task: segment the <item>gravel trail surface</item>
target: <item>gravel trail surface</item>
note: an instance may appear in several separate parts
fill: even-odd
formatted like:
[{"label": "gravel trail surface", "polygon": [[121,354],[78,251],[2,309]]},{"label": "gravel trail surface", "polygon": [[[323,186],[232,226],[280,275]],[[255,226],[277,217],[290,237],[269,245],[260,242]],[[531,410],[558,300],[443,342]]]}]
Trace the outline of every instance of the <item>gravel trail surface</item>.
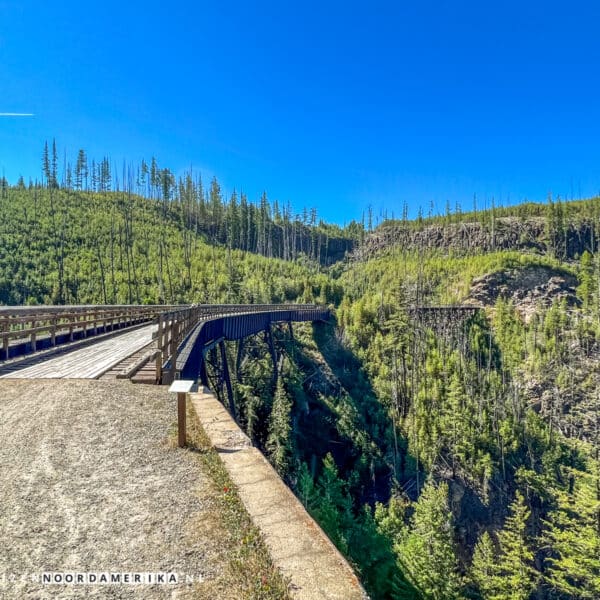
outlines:
[{"label": "gravel trail surface", "polygon": [[[175,402],[162,387],[134,385],[127,381],[33,380],[0,380],[0,599],[93,598],[191,598],[198,579],[209,578],[221,567],[214,561],[214,539],[199,538],[197,524],[209,508],[202,495],[208,486],[195,453],[175,448],[168,433],[176,419]],[[45,585],[34,580],[44,572],[82,572],[107,573],[172,572],[180,576],[178,585]]]}]

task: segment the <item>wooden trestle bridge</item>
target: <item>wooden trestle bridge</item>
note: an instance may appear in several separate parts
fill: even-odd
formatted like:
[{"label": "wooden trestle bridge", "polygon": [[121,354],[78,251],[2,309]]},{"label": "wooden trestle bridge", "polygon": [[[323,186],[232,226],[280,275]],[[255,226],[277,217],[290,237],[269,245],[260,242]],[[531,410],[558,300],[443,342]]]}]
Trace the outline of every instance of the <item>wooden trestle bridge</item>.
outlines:
[{"label": "wooden trestle bridge", "polygon": [[303,321],[323,321],[329,319],[329,309],[323,306],[291,304],[253,305],[226,305],[54,306],[0,307],[0,378],[129,378],[136,382],[167,384],[178,378],[198,380],[207,386],[205,359],[208,352],[218,347],[224,357],[224,340],[238,340],[263,331],[272,350],[271,324]]},{"label": "wooden trestle bridge", "polygon": [[[231,384],[224,341],[238,340],[237,368],[241,357],[245,338],[263,332],[272,356],[275,375],[277,371],[277,359],[271,331],[273,324],[288,324],[292,336],[292,322],[329,320],[330,312],[327,307],[311,304],[256,304],[244,305],[223,304],[219,305],[111,305],[0,307],[0,378],[121,378],[140,383],[168,384],[177,379],[195,380],[211,388],[206,366],[210,362],[216,366],[218,381],[232,401]],[[410,307],[407,312],[414,321],[430,326],[435,323],[462,321],[480,310],[473,306]]]}]

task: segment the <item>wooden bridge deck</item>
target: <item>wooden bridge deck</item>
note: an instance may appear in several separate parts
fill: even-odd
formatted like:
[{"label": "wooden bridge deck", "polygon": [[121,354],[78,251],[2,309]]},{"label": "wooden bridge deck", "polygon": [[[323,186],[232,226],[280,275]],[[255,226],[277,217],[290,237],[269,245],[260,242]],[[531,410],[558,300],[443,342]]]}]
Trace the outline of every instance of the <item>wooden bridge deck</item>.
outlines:
[{"label": "wooden bridge deck", "polygon": [[27,362],[7,365],[0,378],[18,378],[22,379],[53,378],[96,379],[120,362],[146,346],[152,343],[152,335],[157,329],[157,325],[148,325],[104,340],[77,350],[63,353],[58,356],[47,358],[32,356]]}]

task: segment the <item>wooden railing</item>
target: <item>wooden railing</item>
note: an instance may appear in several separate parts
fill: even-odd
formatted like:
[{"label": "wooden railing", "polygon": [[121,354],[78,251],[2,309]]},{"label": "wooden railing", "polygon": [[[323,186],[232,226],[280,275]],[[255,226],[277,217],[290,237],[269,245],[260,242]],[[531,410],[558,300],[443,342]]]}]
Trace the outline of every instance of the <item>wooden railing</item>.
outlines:
[{"label": "wooden railing", "polygon": [[157,348],[153,355],[146,357],[150,360],[154,357],[156,364],[156,382],[171,383],[176,377],[177,370],[176,363],[176,358],[179,347],[194,327],[201,321],[209,320],[232,314],[249,314],[273,311],[287,311],[297,309],[305,309],[312,305],[300,304],[238,304],[223,304],[219,305],[192,305],[161,313],[158,317]]},{"label": "wooden railing", "polygon": [[[158,317],[157,348],[155,353],[156,367],[156,381],[165,383],[172,382],[175,378],[175,358],[178,348],[192,328],[204,315],[202,309],[196,305],[175,310],[160,313]],[[169,370],[167,374],[163,374],[164,366],[170,364]]]},{"label": "wooden railing", "polygon": [[176,360],[178,349],[197,323],[229,315],[238,315],[309,308],[314,305],[296,304],[258,304],[246,305],[221,304],[217,305],[87,305],[65,306],[0,306],[0,336],[1,340],[0,361],[34,352],[91,336],[143,323],[155,322],[159,325],[156,337],[156,349],[145,356],[142,361],[156,360],[156,382],[170,383],[176,376]]},{"label": "wooden railing", "polygon": [[60,343],[64,343],[94,335],[154,320],[164,311],[174,309],[174,306],[142,305],[87,305],[83,306],[37,306],[15,307],[8,306],[0,307],[0,329],[1,347],[0,358],[7,360],[10,356],[11,348],[20,347],[19,355],[34,352],[42,347],[53,347]]}]

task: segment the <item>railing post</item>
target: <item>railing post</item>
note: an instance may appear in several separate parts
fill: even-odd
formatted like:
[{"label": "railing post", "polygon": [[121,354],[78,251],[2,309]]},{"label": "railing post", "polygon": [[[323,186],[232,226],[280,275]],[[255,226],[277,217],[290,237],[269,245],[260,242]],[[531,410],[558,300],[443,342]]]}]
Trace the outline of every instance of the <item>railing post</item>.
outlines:
[{"label": "railing post", "polygon": [[157,345],[158,349],[162,351],[163,347],[163,337],[164,321],[164,317],[162,313],[160,313],[158,319]]},{"label": "railing post", "polygon": [[[172,315],[168,314],[165,319],[164,327],[163,348],[163,353],[162,360],[163,364],[169,360],[171,352],[172,340]],[[161,371],[162,383],[171,383],[168,378],[169,374],[162,371],[162,366]]]},{"label": "railing post", "polygon": [[184,447],[186,444],[186,403],[187,393],[183,392],[178,392],[177,396],[178,408],[178,443],[179,447]]},{"label": "railing post", "polygon": [[31,346],[33,353],[34,351],[35,353],[37,344],[36,343],[36,332],[34,331],[36,322],[35,319],[31,321],[31,326],[33,331],[31,333]]},{"label": "railing post", "polygon": [[160,350],[158,350],[156,356],[156,362],[155,364],[156,372],[155,376],[157,384],[161,383],[162,377],[163,352]]},{"label": "railing post", "polygon": [[174,321],[173,323],[171,335],[172,335],[170,349],[169,348],[170,362],[170,370],[169,375],[171,383],[175,380],[176,371],[176,367],[177,349],[179,341],[179,331],[181,324],[179,321]]},{"label": "railing post", "polygon": [[156,369],[156,380],[157,384],[162,382],[162,367],[164,360],[164,338],[165,320],[164,313],[160,312],[158,316],[157,348],[156,363],[155,365]]}]

